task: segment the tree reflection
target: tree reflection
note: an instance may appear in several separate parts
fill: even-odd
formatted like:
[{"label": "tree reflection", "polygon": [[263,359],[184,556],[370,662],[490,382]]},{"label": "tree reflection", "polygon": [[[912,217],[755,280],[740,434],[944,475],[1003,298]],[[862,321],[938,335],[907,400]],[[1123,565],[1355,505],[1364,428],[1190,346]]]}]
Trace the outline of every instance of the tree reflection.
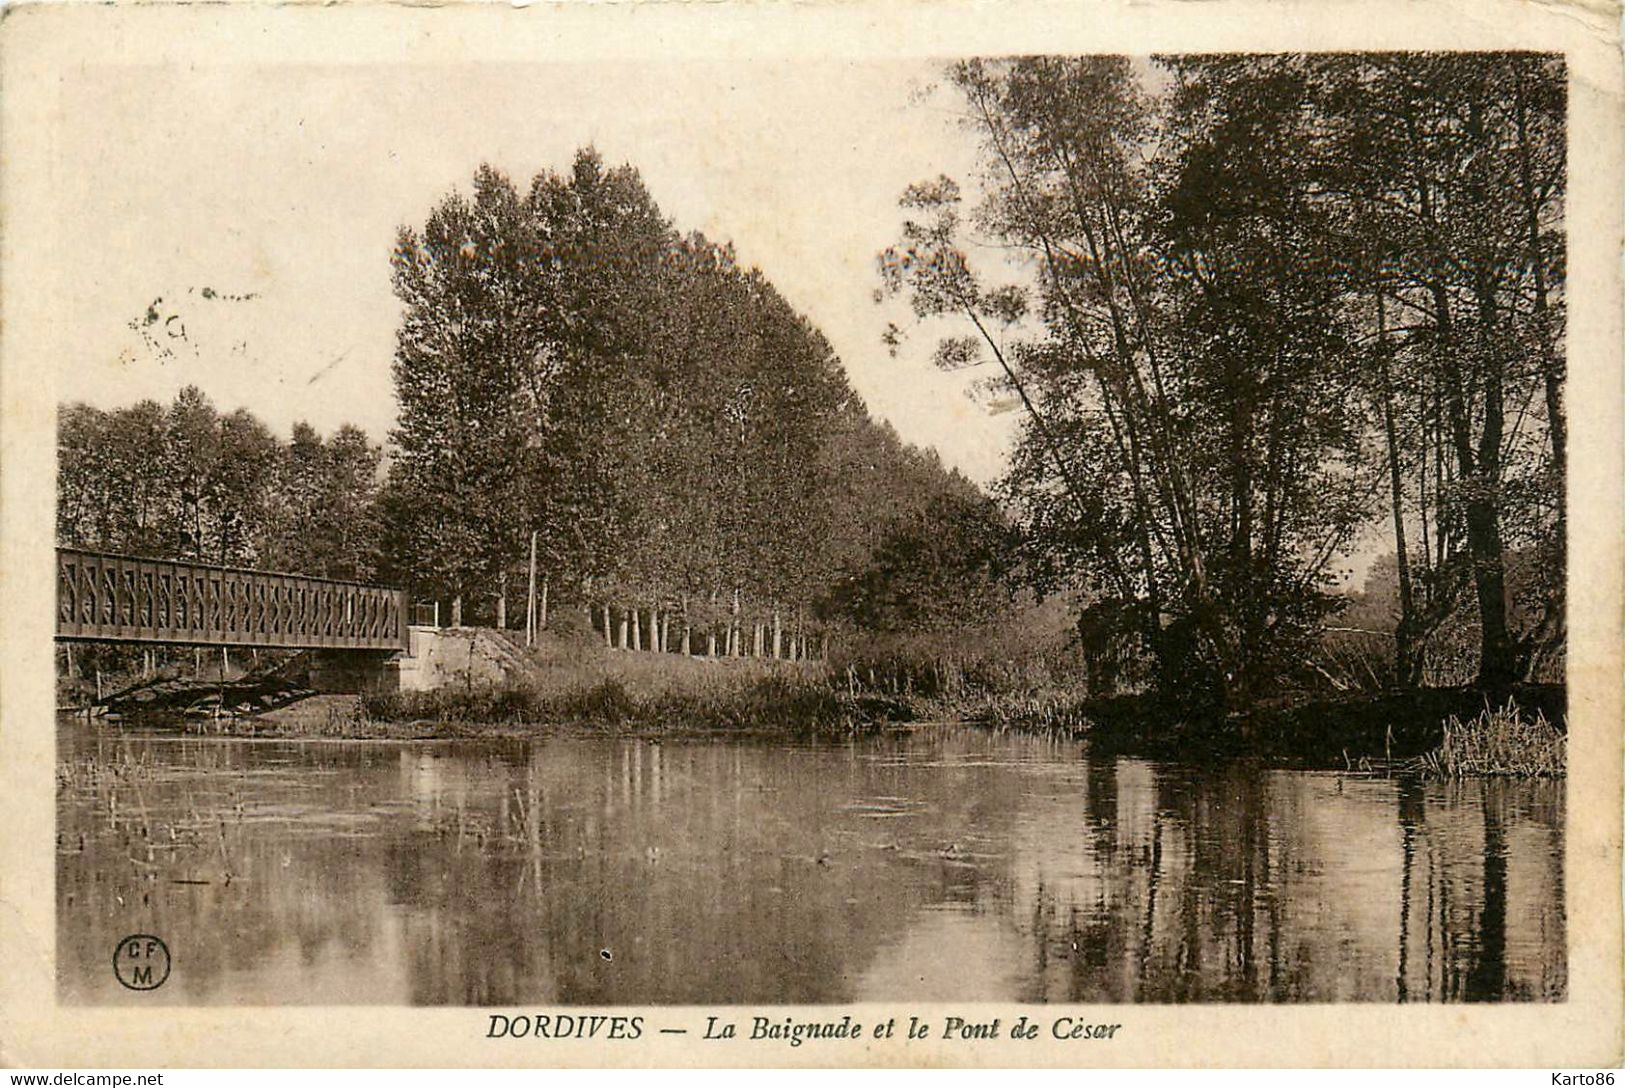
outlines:
[{"label": "tree reflection", "polygon": [[1076,744],[947,728],[815,748],[613,739],[419,745],[256,744],[121,737],[75,725],[64,731],[58,789],[58,994],[68,1003],[128,1001],[105,967],[110,948],[130,931],[176,935],[174,980],[147,1003],[684,1004],[933,999],[1108,1002],[1562,1000],[1567,988],[1561,785],[1509,782],[1438,784],[1277,770],[1240,763],[1204,769],[1096,756]]}]

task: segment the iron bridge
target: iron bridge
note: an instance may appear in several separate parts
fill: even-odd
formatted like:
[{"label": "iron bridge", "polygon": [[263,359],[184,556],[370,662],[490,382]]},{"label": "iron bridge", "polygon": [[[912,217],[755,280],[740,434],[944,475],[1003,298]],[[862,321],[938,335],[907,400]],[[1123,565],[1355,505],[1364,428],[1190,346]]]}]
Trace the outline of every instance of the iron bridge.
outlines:
[{"label": "iron bridge", "polygon": [[56,639],[71,641],[116,641],[189,645],[305,649],[407,650],[408,644],[406,593],[396,589],[288,574],[59,548]]}]

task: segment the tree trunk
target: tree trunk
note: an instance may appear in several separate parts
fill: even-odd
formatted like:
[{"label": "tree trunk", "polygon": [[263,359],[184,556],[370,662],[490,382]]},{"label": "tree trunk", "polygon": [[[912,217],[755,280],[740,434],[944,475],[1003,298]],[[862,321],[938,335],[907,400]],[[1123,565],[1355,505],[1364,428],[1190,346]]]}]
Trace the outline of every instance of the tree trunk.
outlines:
[{"label": "tree trunk", "polygon": [[1396,646],[1396,681],[1400,687],[1413,688],[1420,683],[1420,663],[1414,647],[1417,627],[1403,509],[1403,486],[1393,405],[1393,392],[1389,362],[1383,294],[1379,290],[1376,297],[1378,332],[1377,354],[1379,370],[1381,404],[1390,472],[1391,500],[1396,552],[1398,590],[1401,614],[1395,634]]},{"label": "tree trunk", "polygon": [[1505,595],[1504,549],[1499,524],[1500,448],[1504,430],[1503,371],[1498,345],[1492,333],[1496,311],[1492,285],[1481,283],[1478,289],[1481,337],[1480,350],[1490,356],[1482,392],[1484,421],[1477,456],[1478,480],[1472,489],[1466,517],[1473,556],[1482,627],[1479,684],[1495,688],[1509,683],[1517,677],[1515,650],[1510,636]]},{"label": "tree trunk", "polygon": [[1520,71],[1515,81],[1515,117],[1519,148],[1519,170],[1534,289],[1534,313],[1548,419],[1548,435],[1559,483],[1555,490],[1557,530],[1560,546],[1566,548],[1566,421],[1563,408],[1561,362],[1554,348],[1543,245],[1540,234],[1539,205],[1535,190],[1528,129],[1527,104],[1524,82]]},{"label": "tree trunk", "polygon": [[507,575],[505,570],[499,576],[499,587],[496,602],[496,627],[500,630],[506,630],[507,624],[506,591]]},{"label": "tree trunk", "polygon": [[530,543],[527,582],[526,629],[526,646],[534,645],[537,630],[536,589],[536,561],[537,531],[532,531],[530,538]]},{"label": "tree trunk", "polygon": [[618,630],[618,648],[623,651],[628,650],[628,620],[626,611],[622,610],[619,615]]},{"label": "tree trunk", "polygon": [[454,596],[452,603],[451,627],[459,629],[462,625],[462,596],[459,594]]},{"label": "tree trunk", "polygon": [[670,639],[671,615],[669,610],[662,614],[662,621],[660,635],[660,647],[662,653],[670,653]]},{"label": "tree trunk", "polygon": [[634,608],[630,610],[631,639],[632,639],[631,647],[633,651],[642,651],[642,618],[638,609]]},{"label": "tree trunk", "polygon": [[[1427,285],[1435,311],[1435,353],[1439,362],[1452,443],[1465,495],[1465,526],[1481,623],[1479,685],[1495,687],[1512,680],[1515,669],[1507,622],[1504,589],[1504,560],[1495,495],[1499,482],[1499,451],[1503,422],[1501,360],[1488,357],[1483,392],[1484,427],[1475,456],[1460,357],[1465,346],[1456,342],[1447,287],[1436,279]],[[1479,312],[1479,351],[1494,353],[1490,332],[1495,318],[1493,286],[1484,279],[1487,272],[1481,270],[1474,291]],[[1418,196],[1425,221],[1432,222],[1432,193],[1426,181],[1418,178]]]},{"label": "tree trunk", "polygon": [[775,660],[782,659],[782,622],[780,612],[775,608],[772,614],[772,655]]},{"label": "tree trunk", "polygon": [[1503,543],[1499,530],[1498,513],[1492,500],[1476,499],[1467,503],[1465,517],[1469,549],[1472,556],[1475,587],[1481,623],[1479,685],[1488,688],[1504,687],[1516,678],[1516,667],[1506,611]]},{"label": "tree trunk", "polygon": [[612,615],[610,605],[606,603],[602,607],[603,619],[603,629],[606,647],[612,649],[614,648]]},{"label": "tree trunk", "polygon": [[731,603],[728,639],[729,643],[729,656],[736,657],[740,655],[740,629],[739,616],[741,609],[741,590],[736,586],[733,591]]},{"label": "tree trunk", "polygon": [[542,581],[537,627],[538,632],[548,626],[549,594],[549,579],[544,577]]}]

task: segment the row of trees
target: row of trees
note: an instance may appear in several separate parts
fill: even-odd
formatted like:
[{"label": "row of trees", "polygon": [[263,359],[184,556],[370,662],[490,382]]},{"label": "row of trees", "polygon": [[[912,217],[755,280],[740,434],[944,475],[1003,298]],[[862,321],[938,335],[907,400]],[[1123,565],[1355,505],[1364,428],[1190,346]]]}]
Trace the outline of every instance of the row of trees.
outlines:
[{"label": "row of trees", "polygon": [[948,522],[983,543],[957,552],[941,589],[959,596],[958,580],[977,586],[962,608],[993,597],[987,564],[1003,522],[989,501],[969,483],[870,420],[827,342],[757,271],[740,266],[731,248],[673,230],[630,166],[611,168],[584,150],[566,174],[539,174],[524,193],[489,166],[477,172],[471,194],[453,193],[437,204],[421,229],[402,229],[394,256],[395,286],[404,308],[394,369],[400,411],[384,504],[389,575],[423,593],[453,599],[458,620],[469,609],[505,621],[508,601],[529,585],[528,560],[534,547],[542,592],[585,604],[607,640],[640,647],[726,653],[805,653],[812,626],[836,621],[874,627],[943,621],[894,594],[894,607],[878,608],[853,586],[877,576],[870,559],[896,569]]},{"label": "row of trees", "polygon": [[147,556],[293,571],[315,576],[365,581],[377,572],[379,535],[376,511],[382,450],[355,427],[343,427],[325,439],[302,422],[285,442],[245,409],[221,414],[196,387],[186,387],[166,406],[150,399],[125,408],[104,410],[83,404],[65,405],[59,413],[57,539],[62,544]]},{"label": "row of trees", "polygon": [[[1130,639],[1151,655],[1163,680],[1237,705],[1280,683],[1311,657],[1336,598],[1332,564],[1385,523],[1397,557],[1396,676],[1417,683],[1429,635],[1462,610],[1478,625],[1479,681],[1496,686],[1530,674],[1562,651],[1565,534],[1563,377],[1565,96],[1562,60],[1530,53],[1176,57],[1145,65],[1122,58],[1029,58],[959,63],[948,72],[985,165],[969,214],[957,183],[944,177],[909,189],[902,242],[880,256],[881,277],[922,319],[961,318],[968,334],[941,343],[942,366],[996,365],[994,386],[1022,403],[1025,425],[1002,491],[1023,530],[1026,575],[1042,589],[1078,588],[1091,637]],[[1527,625],[1509,623],[1507,572],[1509,554],[1538,556],[1525,587]],[[971,236],[1017,259],[991,271],[971,265]]]},{"label": "row of trees", "polygon": [[822,649],[829,626],[889,632],[941,629],[979,620],[1010,599],[995,583],[1005,520],[983,492],[869,418],[824,338],[731,249],[672,229],[631,167],[609,168],[591,151],[580,153],[567,175],[541,174],[524,195],[493,169],[478,170],[471,193],[447,195],[419,229],[402,230],[392,263],[403,311],[394,366],[400,420],[387,453],[350,426],[324,440],[302,423],[285,443],[246,410],[221,413],[191,387],[166,407],[151,401],[111,411],[73,404],[61,412],[58,538],[66,544],[403,585],[419,598],[447,602],[450,621],[517,625],[517,601],[539,597],[542,624],[548,608],[583,608],[611,645],[699,653],[808,656]]}]

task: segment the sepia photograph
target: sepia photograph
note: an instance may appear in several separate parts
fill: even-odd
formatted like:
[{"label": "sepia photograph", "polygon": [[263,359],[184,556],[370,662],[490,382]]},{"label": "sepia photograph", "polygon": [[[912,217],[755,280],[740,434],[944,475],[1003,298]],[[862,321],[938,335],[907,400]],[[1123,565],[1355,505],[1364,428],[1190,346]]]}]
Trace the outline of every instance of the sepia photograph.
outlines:
[{"label": "sepia photograph", "polygon": [[[258,57],[216,62],[192,48],[63,66],[50,89],[32,218],[53,259],[31,282],[56,447],[35,449],[53,559],[50,829],[46,1002],[71,1011],[307,1007],[466,1010],[467,1037],[775,1042],[782,1060],[907,1011],[940,1042],[1004,1039],[1017,1005],[1074,1061],[1096,1061],[1141,1006],[1568,1005],[1577,956],[1569,674],[1618,660],[1617,616],[1603,657],[1574,642],[1570,468],[1594,406],[1570,383],[1575,71],[1560,47],[1077,48],[780,55],[555,53],[430,62]],[[1617,754],[1618,696],[1586,699],[1594,753]],[[1617,767],[1595,813],[1617,836],[1591,863],[1618,882]],[[1617,343],[1589,363],[1612,395]]]}]

